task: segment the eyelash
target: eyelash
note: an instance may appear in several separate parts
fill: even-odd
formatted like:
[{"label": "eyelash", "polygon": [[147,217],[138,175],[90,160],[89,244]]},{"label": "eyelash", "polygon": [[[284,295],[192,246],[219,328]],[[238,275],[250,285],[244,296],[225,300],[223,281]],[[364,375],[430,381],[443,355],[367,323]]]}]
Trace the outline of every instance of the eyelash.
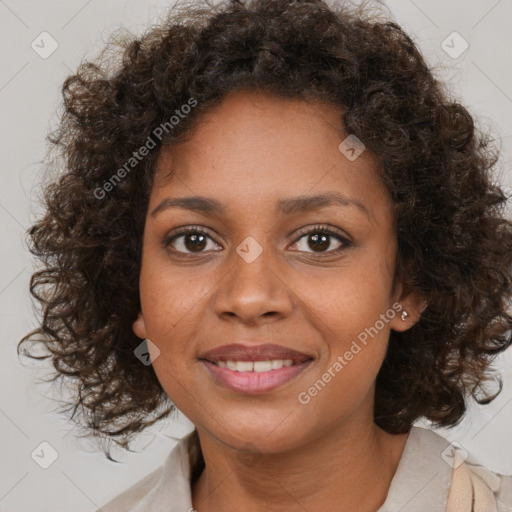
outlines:
[{"label": "eyelash", "polygon": [[[316,254],[320,255],[324,254],[328,255],[337,254],[351,246],[352,244],[349,240],[338,232],[324,225],[317,225],[309,228],[302,228],[298,231],[299,237],[295,239],[294,244],[301,240],[304,236],[312,234],[323,234],[334,238],[342,244],[338,249],[315,253],[314,250],[308,254]],[[170,244],[177,239],[188,234],[202,234],[213,240],[211,237],[209,232],[199,226],[190,226],[182,229],[177,233],[172,234],[165,237],[162,242],[163,249],[168,249]],[[190,252],[186,253],[178,251],[174,251],[172,252],[180,257],[191,257],[202,254],[201,252],[195,253]]]}]

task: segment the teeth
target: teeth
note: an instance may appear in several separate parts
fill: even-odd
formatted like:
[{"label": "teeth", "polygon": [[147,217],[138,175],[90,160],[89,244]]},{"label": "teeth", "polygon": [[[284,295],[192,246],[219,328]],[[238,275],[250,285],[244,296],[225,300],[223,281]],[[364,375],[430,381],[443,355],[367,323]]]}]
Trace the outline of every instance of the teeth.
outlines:
[{"label": "teeth", "polygon": [[270,361],[257,361],[253,363],[254,370],[255,372],[259,372],[270,371],[272,368],[272,362]]},{"label": "teeth", "polygon": [[247,361],[239,361],[235,363],[236,366],[236,370],[242,372],[248,372],[253,371],[253,366],[254,366],[253,362]]},{"label": "teeth", "polygon": [[217,365],[221,367],[226,367],[229,369],[241,372],[263,372],[280,369],[284,366],[290,366],[294,364],[292,360],[288,359],[286,360],[272,360],[251,362],[249,361],[234,361],[230,360],[226,361],[217,361]]}]

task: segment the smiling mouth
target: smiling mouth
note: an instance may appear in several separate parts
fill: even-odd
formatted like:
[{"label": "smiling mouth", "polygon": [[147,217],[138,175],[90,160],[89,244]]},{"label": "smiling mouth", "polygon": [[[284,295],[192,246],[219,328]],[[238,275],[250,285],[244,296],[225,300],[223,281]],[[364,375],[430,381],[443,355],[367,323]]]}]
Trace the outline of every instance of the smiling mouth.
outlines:
[{"label": "smiling mouth", "polygon": [[212,383],[239,393],[250,394],[256,394],[267,393],[297,377],[315,360],[314,356],[285,346],[266,343],[255,344],[254,339],[250,344],[246,342],[219,346],[199,354],[198,360],[207,371],[208,378],[212,380]]},{"label": "smiling mouth", "polygon": [[302,361],[282,360],[244,361],[227,360],[214,362],[203,359],[199,360],[207,370],[212,382],[226,389],[248,395],[256,395],[271,392],[298,377],[303,371],[307,369],[314,360],[312,357]]},{"label": "smiling mouth", "polygon": [[270,359],[272,360],[249,361],[220,360],[216,361],[209,361],[212,363],[222,368],[228,368],[228,369],[240,372],[254,372],[258,373],[278,370],[284,367],[295,366],[293,365],[301,364],[290,359]]}]

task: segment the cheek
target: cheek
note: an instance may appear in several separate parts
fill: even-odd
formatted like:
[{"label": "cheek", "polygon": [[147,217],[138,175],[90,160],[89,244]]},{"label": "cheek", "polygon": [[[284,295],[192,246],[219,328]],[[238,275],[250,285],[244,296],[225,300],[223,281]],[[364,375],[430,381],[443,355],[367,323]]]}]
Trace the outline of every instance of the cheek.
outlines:
[{"label": "cheek", "polygon": [[216,281],[209,281],[207,277],[182,267],[177,271],[172,271],[171,264],[159,255],[148,253],[143,258],[140,279],[140,294],[147,337],[159,347],[160,354],[153,362],[153,367],[157,377],[168,396],[180,408],[186,408],[191,393],[195,396],[202,396],[200,390],[195,389],[196,383],[190,378],[197,369],[196,353],[198,345],[192,341],[200,338],[201,320],[204,316],[208,297],[211,293]]},{"label": "cheek", "polygon": [[353,265],[344,272],[332,273],[319,287],[317,282],[303,288],[301,294],[311,313],[311,319],[317,318],[319,326],[324,325],[327,333],[331,330],[333,335],[342,334],[341,339],[356,337],[360,332],[374,324],[390,307],[390,299],[391,281],[386,273],[373,271],[368,265]]},{"label": "cheek", "polygon": [[[390,298],[391,280],[388,272],[381,272],[381,266],[377,265],[372,268],[368,261],[362,261],[360,265],[353,265],[345,272],[334,274],[330,280],[319,287],[309,287],[309,291],[302,290],[310,317],[309,320],[322,335],[327,349],[323,355],[324,359],[320,367],[321,374],[314,377],[321,377],[327,372],[331,372],[325,378],[354,393],[360,395],[371,386],[376,377],[386,353],[390,330],[390,321],[396,314],[389,302]],[[338,386],[334,384],[332,387],[333,393]]]},{"label": "cheek", "polygon": [[377,293],[366,295],[362,295],[360,288],[358,294],[347,293],[342,296],[334,294],[329,302],[332,306],[328,311],[324,309],[322,317],[312,321],[318,331],[321,331],[325,344],[319,365],[314,373],[305,381],[296,398],[300,412],[308,412],[304,421],[313,429],[315,418],[324,417],[328,424],[349,416],[360,408],[364,402],[370,400],[373,393],[376,378],[386,354],[390,329],[389,324],[379,319],[387,310],[385,303],[376,297]]},{"label": "cheek", "polygon": [[183,269],[172,271],[171,265],[147,259],[142,265],[140,281],[140,293],[145,322],[149,338],[153,337],[155,342],[167,345],[180,336],[180,334],[193,328],[197,320],[197,316],[202,313],[201,308],[213,285],[204,275],[194,274]]}]

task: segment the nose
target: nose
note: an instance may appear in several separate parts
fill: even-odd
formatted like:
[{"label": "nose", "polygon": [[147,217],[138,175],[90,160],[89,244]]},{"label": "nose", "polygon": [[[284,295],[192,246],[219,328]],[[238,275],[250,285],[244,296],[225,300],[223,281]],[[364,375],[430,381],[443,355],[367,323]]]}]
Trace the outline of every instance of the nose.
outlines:
[{"label": "nose", "polygon": [[214,305],[215,313],[220,317],[226,319],[237,319],[244,324],[253,325],[283,318],[289,316],[293,309],[292,293],[288,284],[284,282],[283,273],[279,271],[279,264],[270,248],[262,247],[263,251],[255,259],[242,257],[233,247],[233,252],[227,263],[228,267],[227,272],[220,281],[218,291],[214,296]]}]

